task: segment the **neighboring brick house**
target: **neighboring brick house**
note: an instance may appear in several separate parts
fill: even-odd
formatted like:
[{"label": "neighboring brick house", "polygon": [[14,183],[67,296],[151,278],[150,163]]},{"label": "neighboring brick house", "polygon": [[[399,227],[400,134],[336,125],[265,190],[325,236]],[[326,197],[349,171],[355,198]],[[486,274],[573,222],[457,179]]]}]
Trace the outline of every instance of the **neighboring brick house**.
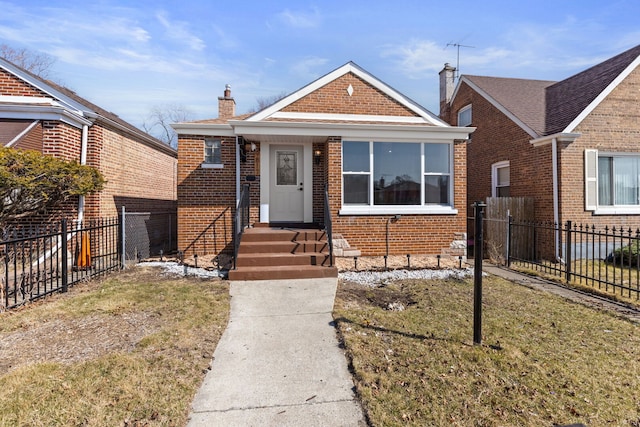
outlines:
[{"label": "neighboring brick house", "polygon": [[178,134],[178,246],[187,254],[216,254],[231,250],[232,219],[242,186],[249,183],[251,198],[250,218],[253,224],[324,224],[325,188],[327,192],[334,235],[340,236],[362,255],[409,254],[465,255],[466,203],[466,140],[473,129],[452,127],[355,64],[349,62],[257,113],[235,117],[235,104],[228,86],[219,101],[219,118],[173,125]]},{"label": "neighboring brick house", "polygon": [[563,224],[567,221],[599,227],[609,226],[640,227],[640,68],[640,45],[560,82],[462,75],[454,89],[454,69],[447,64],[440,74],[441,90],[441,117],[452,125],[476,127],[467,145],[468,204],[493,196],[530,197],[534,199],[535,220]]},{"label": "neighboring brick house", "polygon": [[160,212],[176,212],[176,182],[177,154],[176,150],[121,119],[116,115],[106,111],[67,89],[49,81],[44,80],[7,61],[0,59],[0,142],[3,146],[40,151],[45,154],[93,166],[101,172],[107,181],[101,192],[77,199],[65,207],[61,215],[75,219],[109,217],[117,216],[123,205],[129,211]]}]

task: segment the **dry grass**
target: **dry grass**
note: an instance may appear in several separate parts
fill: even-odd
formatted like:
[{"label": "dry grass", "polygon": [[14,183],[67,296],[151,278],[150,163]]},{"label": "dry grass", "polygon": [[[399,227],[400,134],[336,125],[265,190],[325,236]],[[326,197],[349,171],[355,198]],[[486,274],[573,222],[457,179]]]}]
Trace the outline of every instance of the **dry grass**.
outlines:
[{"label": "dry grass", "polygon": [[[375,288],[345,283],[340,283],[334,316],[352,364],[357,390],[372,426],[548,426],[581,422],[589,426],[640,426],[640,326],[593,309],[568,302],[557,297],[515,285],[496,277],[484,279],[483,346],[472,345],[473,280],[421,281],[406,281]],[[395,300],[406,308],[400,312],[384,309]]]},{"label": "dry grass", "polygon": [[113,275],[103,282],[75,286],[68,294],[58,295],[20,310],[0,314],[0,426],[65,426],[74,425],[97,426],[114,425],[124,426],[185,425],[193,398],[206,372],[216,345],[226,325],[228,313],[228,291],[225,282],[190,278],[170,278],[159,275],[155,270],[135,269]]},{"label": "dry grass", "polygon": [[[573,276],[573,280],[567,284],[564,276],[552,272],[551,268],[559,268],[559,266],[546,262],[539,265],[512,263],[510,267],[515,270],[560,283],[579,290],[597,295],[640,308],[640,275],[637,269],[622,268],[602,261],[579,260],[571,265],[574,273],[583,277]],[[598,281],[615,283],[623,286],[615,286],[605,283],[598,283]]]}]

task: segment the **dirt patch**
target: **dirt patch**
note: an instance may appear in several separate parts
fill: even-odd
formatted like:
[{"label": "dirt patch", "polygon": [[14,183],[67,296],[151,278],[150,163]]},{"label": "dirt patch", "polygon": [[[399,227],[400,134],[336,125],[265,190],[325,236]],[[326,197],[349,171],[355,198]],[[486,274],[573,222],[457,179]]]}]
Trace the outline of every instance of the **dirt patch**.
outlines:
[{"label": "dirt patch", "polygon": [[140,312],[142,313],[123,313],[117,316],[107,315],[97,315],[76,319],[62,320],[58,319],[27,327],[8,334],[0,334],[0,374],[5,373],[19,366],[43,362],[73,363],[97,357],[115,351],[129,352],[145,336],[159,329],[161,319],[156,314]]},{"label": "dirt patch", "polygon": [[345,307],[361,308],[367,306],[374,306],[389,310],[394,310],[399,311],[417,303],[410,291],[401,285],[387,285],[375,287],[370,287],[342,281],[337,291],[337,297],[344,302]]}]

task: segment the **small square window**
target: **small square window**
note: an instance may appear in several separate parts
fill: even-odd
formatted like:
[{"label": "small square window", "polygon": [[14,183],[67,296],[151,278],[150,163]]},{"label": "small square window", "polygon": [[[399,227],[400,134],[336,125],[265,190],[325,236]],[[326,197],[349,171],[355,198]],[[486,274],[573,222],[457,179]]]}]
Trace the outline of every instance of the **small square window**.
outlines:
[{"label": "small square window", "polygon": [[206,137],[204,147],[204,164],[221,164],[221,142],[219,139],[207,138]]}]

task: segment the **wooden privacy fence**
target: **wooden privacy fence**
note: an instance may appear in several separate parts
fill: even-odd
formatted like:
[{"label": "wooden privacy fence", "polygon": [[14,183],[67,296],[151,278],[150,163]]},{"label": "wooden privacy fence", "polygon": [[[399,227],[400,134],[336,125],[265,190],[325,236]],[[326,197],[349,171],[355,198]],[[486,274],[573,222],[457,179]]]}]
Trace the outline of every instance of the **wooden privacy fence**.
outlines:
[{"label": "wooden privacy fence", "polygon": [[[534,220],[534,199],[525,197],[492,197],[487,199],[485,211],[485,221],[484,240],[487,256],[491,259],[501,262],[506,261],[507,249],[506,245],[508,233],[508,219],[510,215],[514,221],[521,222],[529,222]],[[521,236],[517,239],[512,239],[510,251],[512,255],[526,253],[531,245],[531,240],[525,236]]]}]

